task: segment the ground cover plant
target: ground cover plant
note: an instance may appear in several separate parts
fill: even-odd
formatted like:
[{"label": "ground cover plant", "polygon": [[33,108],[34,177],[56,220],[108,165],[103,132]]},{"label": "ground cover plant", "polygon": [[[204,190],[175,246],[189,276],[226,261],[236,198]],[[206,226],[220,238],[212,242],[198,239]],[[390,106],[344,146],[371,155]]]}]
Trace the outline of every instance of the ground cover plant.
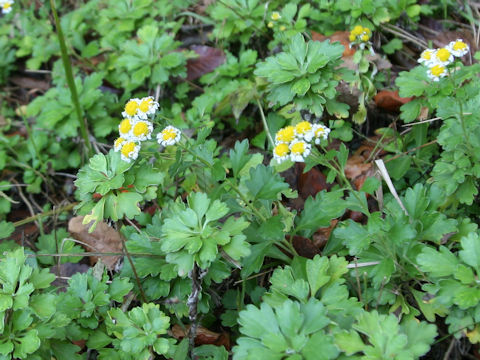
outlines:
[{"label": "ground cover plant", "polygon": [[0,0],[0,337],[0,359],[136,359],[213,360],[434,359],[480,359],[480,254],[478,188],[480,177],[480,52],[480,8],[477,3],[460,1],[282,0],[180,0]]}]

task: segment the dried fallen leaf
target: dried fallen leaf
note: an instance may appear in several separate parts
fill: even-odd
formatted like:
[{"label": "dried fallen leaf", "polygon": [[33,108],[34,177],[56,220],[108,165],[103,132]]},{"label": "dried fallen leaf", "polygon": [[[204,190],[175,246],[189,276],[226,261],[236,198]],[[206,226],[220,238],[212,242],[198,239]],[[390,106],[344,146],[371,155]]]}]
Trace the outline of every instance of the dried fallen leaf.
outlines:
[{"label": "dried fallen leaf", "polygon": [[317,169],[313,168],[304,174],[303,170],[305,167],[305,163],[296,163],[297,179],[297,188],[300,196],[304,199],[306,199],[310,196],[315,197],[317,193],[328,188],[325,175]]},{"label": "dried fallen leaf", "polygon": [[312,259],[314,256],[320,253],[320,249],[315,245],[313,241],[308,238],[303,237],[301,236],[295,235],[292,240],[292,244],[298,254],[299,255],[303,257]]},{"label": "dried fallen leaf", "polygon": [[386,110],[391,111],[399,111],[399,108],[404,104],[412,100],[412,97],[404,98],[399,96],[398,91],[382,90],[375,95],[374,100],[377,106]]},{"label": "dried fallen leaf", "polygon": [[314,233],[312,237],[313,243],[319,250],[322,250],[325,246],[331,234],[331,233],[337,224],[339,220],[337,219],[332,219],[329,227],[320,228]]},{"label": "dried fallen leaf", "polygon": [[[230,350],[230,341],[229,334],[225,332],[219,333],[213,332],[202,326],[198,326],[196,333],[195,341],[195,345],[202,345],[209,344],[219,346],[224,346],[228,350]],[[186,337],[186,332],[188,333],[190,325],[186,326],[184,330],[180,325],[176,324],[170,330],[173,337],[180,340]]]},{"label": "dried fallen leaf", "polygon": [[[87,246],[83,245],[87,251],[91,252],[108,253],[117,253],[122,252],[122,242],[119,233],[104,222],[100,222],[92,233],[88,233],[89,226],[82,224],[84,216],[77,216],[70,219],[68,226],[68,230],[74,238],[88,245]],[[123,256],[102,256],[102,260],[109,270],[114,270],[116,264]],[[93,265],[98,261],[99,257],[95,256],[91,256],[90,260]]]},{"label": "dried fallen leaf", "polygon": [[190,48],[199,56],[192,59],[187,60],[187,80],[191,81],[200,77],[203,75],[213,71],[215,69],[224,63],[226,59],[225,53],[220,49],[207,46],[199,45],[194,45]]}]

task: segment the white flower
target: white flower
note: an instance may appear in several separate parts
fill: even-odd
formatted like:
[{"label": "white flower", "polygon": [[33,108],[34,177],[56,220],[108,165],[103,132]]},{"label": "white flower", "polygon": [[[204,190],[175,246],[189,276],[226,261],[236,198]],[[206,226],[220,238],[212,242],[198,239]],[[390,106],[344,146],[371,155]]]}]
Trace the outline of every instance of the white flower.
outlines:
[{"label": "white flower", "polygon": [[302,140],[294,140],[290,145],[291,159],[292,161],[297,162],[304,162],[306,157],[310,154],[311,150],[311,145],[308,143]]},{"label": "white flower", "polygon": [[132,141],[127,141],[123,143],[123,144],[120,151],[121,153],[121,159],[124,161],[129,162],[132,160],[136,160],[138,156],[138,154],[140,150],[140,145],[139,145]]},{"label": "white flower", "polygon": [[144,120],[136,120],[138,121],[134,122],[132,127],[129,133],[129,138],[134,141],[143,141],[149,139],[151,139],[151,135],[153,131],[153,125],[151,122]]},{"label": "white flower", "polygon": [[295,126],[295,133],[296,137],[300,139],[304,139],[305,141],[309,142],[313,139],[314,134],[312,130],[313,128],[311,123],[307,121],[302,121]]},{"label": "white flower", "polygon": [[314,135],[313,136],[315,140],[315,144],[320,144],[321,140],[326,140],[331,130],[327,127],[323,125],[319,124],[314,124],[312,130]]},{"label": "white flower", "polygon": [[121,149],[123,144],[127,141],[125,138],[120,137],[116,139],[114,143],[114,151],[117,152]]},{"label": "white flower", "polygon": [[427,72],[428,77],[434,81],[439,81],[441,77],[442,78],[445,77],[448,73],[446,67],[440,64],[438,64],[429,68]]},{"label": "white flower", "polygon": [[290,158],[290,152],[289,145],[285,143],[280,143],[275,146],[275,147],[273,151],[273,157],[279,164],[286,160]]},{"label": "white flower", "polygon": [[435,49],[426,49],[421,53],[420,57],[417,61],[420,63],[422,63],[428,66],[432,64],[433,64],[434,60]]},{"label": "white flower", "polygon": [[432,57],[432,62],[428,65],[430,66],[439,64],[440,65],[446,66],[453,62],[454,58],[452,54],[448,48],[444,47],[444,48],[437,49],[434,53]]},{"label": "white flower", "polygon": [[157,134],[157,139],[158,143],[164,146],[168,146],[176,144],[180,140],[181,136],[181,134],[180,130],[172,126],[167,126],[167,127]]},{"label": "white flower", "polygon": [[137,121],[137,118],[129,119],[131,118],[126,118],[122,120],[118,126],[120,137],[127,139],[131,137],[131,132],[133,128]]},{"label": "white flower", "polygon": [[469,46],[462,40],[460,39],[455,40],[457,41],[453,41],[446,47],[454,56],[459,57],[463,56],[469,52]]},{"label": "white flower", "polygon": [[155,102],[153,96],[148,96],[150,97],[146,97],[139,100],[138,104],[137,116],[142,119],[147,119],[149,114],[150,115],[154,115],[157,110],[159,106],[160,105],[156,102]]},{"label": "white flower", "polygon": [[124,110],[122,113],[123,118],[132,119],[137,116],[137,115],[139,108],[140,103],[140,99],[135,98],[131,98],[126,104]]},{"label": "white flower", "polygon": [[288,144],[294,140],[295,138],[295,128],[292,126],[287,126],[283,128],[282,128],[276,133],[275,138],[275,143],[277,144],[284,143]]},{"label": "white flower", "polygon": [[0,0],[0,5],[2,9],[2,13],[5,14],[10,13],[12,10],[12,6],[14,2],[13,0],[2,0],[1,2]]}]

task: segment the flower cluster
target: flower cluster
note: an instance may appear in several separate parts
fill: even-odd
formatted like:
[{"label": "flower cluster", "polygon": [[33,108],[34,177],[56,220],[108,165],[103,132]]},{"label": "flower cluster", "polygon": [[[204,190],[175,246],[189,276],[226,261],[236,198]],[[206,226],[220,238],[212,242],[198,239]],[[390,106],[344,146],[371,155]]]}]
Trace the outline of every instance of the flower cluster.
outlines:
[{"label": "flower cluster", "polygon": [[357,43],[362,44],[367,43],[370,39],[372,34],[370,29],[366,27],[362,27],[361,25],[356,25],[351,31],[349,37],[350,42],[353,43]]},{"label": "flower cluster", "polygon": [[[118,126],[119,136],[114,143],[114,151],[120,152],[122,160],[128,162],[132,160],[136,160],[141,147],[141,142],[147,140],[151,140],[153,129],[153,125],[148,116],[153,116],[160,105],[150,96],[140,99],[135,98],[128,101],[122,113],[123,119]],[[167,146],[176,144],[180,139],[181,134],[180,130],[172,126],[168,126],[157,134],[157,140],[160,145]]]},{"label": "flower cluster", "polygon": [[469,52],[469,47],[462,39],[457,39],[456,41],[452,41],[445,47],[437,49],[427,49],[422,52],[418,61],[420,63],[428,67],[427,73],[429,78],[436,82],[448,75],[448,66],[453,63],[455,57],[461,57]]},{"label": "flower cluster", "polygon": [[11,12],[12,10],[12,6],[14,2],[13,0],[0,0],[0,6],[3,14],[6,14]]},{"label": "flower cluster", "polygon": [[[282,17],[280,13],[276,11],[274,13],[273,11],[270,17],[271,21],[269,21],[267,25],[269,28],[273,28],[276,21],[277,23]],[[286,28],[286,26],[285,25],[281,25],[279,28],[280,31],[284,31]]]},{"label": "flower cluster", "polygon": [[289,159],[295,162],[304,162],[306,157],[311,153],[311,143],[320,144],[321,140],[326,140],[330,131],[329,127],[319,124],[312,124],[307,121],[303,121],[294,126],[288,126],[281,129],[275,134],[275,147],[273,151],[273,158],[279,163]]},{"label": "flower cluster", "polygon": [[115,151],[120,151],[122,160],[129,162],[136,159],[138,157],[138,153],[141,147],[140,142],[151,139],[151,135],[153,131],[153,124],[148,119],[149,115],[154,115],[159,106],[157,102],[154,101],[153,97],[146,97],[141,99],[134,98],[129,100],[126,105],[122,114],[124,118],[120,123],[118,127],[119,133],[119,138],[115,139],[114,148]]}]

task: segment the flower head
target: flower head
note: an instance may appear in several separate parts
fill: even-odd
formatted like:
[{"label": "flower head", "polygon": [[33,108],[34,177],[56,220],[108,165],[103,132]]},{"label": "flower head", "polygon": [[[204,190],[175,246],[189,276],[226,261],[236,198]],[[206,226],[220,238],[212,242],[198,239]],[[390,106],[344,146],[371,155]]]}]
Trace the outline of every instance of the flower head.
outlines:
[{"label": "flower head", "polygon": [[291,142],[295,139],[295,128],[292,126],[288,126],[281,129],[276,133],[275,140],[276,143],[287,143],[287,144]]},{"label": "flower head", "polygon": [[269,28],[273,28],[274,25],[272,21],[271,21],[270,22],[269,21],[267,25]]},{"label": "flower head", "polygon": [[422,63],[428,66],[434,62],[434,59],[435,49],[426,49],[421,53],[420,57],[417,61],[420,63]]},{"label": "flower head", "polygon": [[114,143],[114,151],[117,152],[121,149],[123,144],[127,141],[125,138],[120,137],[116,139]]},{"label": "flower head", "polygon": [[153,130],[153,125],[151,122],[144,120],[139,120],[134,123],[130,132],[130,136],[131,140],[138,141],[143,141],[149,139],[151,139],[151,134]]},{"label": "flower head", "polygon": [[167,126],[167,127],[157,134],[157,139],[158,143],[164,146],[174,145],[174,144],[178,143],[181,137],[181,133],[180,130],[172,126]]},{"label": "flower head", "polygon": [[138,105],[137,116],[138,116],[143,119],[147,119],[148,115],[153,115],[157,110],[159,106],[160,105],[156,102],[155,102],[153,96],[148,96],[150,97],[146,97],[139,100]]},{"label": "flower head", "polygon": [[428,77],[434,81],[439,81],[439,80],[447,75],[447,71],[446,67],[440,64],[438,64],[429,68],[427,72]]},{"label": "flower head", "polygon": [[437,64],[446,66],[447,65],[451,63],[454,59],[453,55],[452,54],[449,49],[445,47],[446,48],[442,48],[438,49],[434,52],[432,64],[434,63]]},{"label": "flower head", "polygon": [[286,30],[286,26],[285,25],[281,25],[279,28],[280,31],[285,31]]},{"label": "flower head", "polygon": [[453,41],[446,47],[454,56],[458,57],[462,57],[469,52],[469,46],[463,40],[459,39],[455,40],[457,41]]},{"label": "flower head", "polygon": [[273,151],[273,156],[274,158],[279,164],[286,160],[290,158],[290,152],[289,145],[285,143],[280,143],[275,146],[275,147]]},{"label": "flower head", "polygon": [[121,152],[121,159],[124,161],[129,162],[133,160],[137,159],[140,148],[140,145],[132,141],[125,141],[121,147],[120,154]]},{"label": "flower head", "polygon": [[313,133],[313,137],[315,140],[315,144],[320,144],[321,140],[326,140],[331,130],[327,127],[323,125],[319,124],[314,124],[313,127],[312,131]]},{"label": "flower head", "polygon": [[366,27],[362,27],[361,25],[356,25],[351,31],[349,35],[349,38],[350,42],[354,42],[365,43],[369,41],[371,37],[371,31],[370,29]]},{"label": "flower head", "polygon": [[118,126],[119,133],[121,137],[128,138],[130,135],[130,133],[135,123],[135,121],[128,118],[124,119],[123,119]]},{"label": "flower head", "polygon": [[302,121],[295,126],[295,133],[296,137],[300,139],[304,139],[308,142],[311,141],[311,140],[313,136],[312,125],[310,122],[306,121]]},{"label": "flower head", "polygon": [[289,147],[291,154],[290,156],[292,161],[297,162],[304,162],[306,157],[310,154],[311,150],[311,145],[308,143],[302,140],[294,140],[290,145]]},{"label": "flower head", "polygon": [[14,2],[13,0],[2,0],[1,2],[0,0],[0,4],[2,11],[2,13],[5,14],[10,13],[12,10],[12,6]]},{"label": "flower head", "polygon": [[275,13],[274,11],[271,15],[271,20],[276,21],[280,20],[281,19],[281,15],[280,13],[275,11]]},{"label": "flower head", "polygon": [[131,99],[126,103],[123,113],[122,111],[122,115],[124,118],[133,119],[137,114],[137,112],[139,108],[139,99],[133,98],[135,99]]}]

